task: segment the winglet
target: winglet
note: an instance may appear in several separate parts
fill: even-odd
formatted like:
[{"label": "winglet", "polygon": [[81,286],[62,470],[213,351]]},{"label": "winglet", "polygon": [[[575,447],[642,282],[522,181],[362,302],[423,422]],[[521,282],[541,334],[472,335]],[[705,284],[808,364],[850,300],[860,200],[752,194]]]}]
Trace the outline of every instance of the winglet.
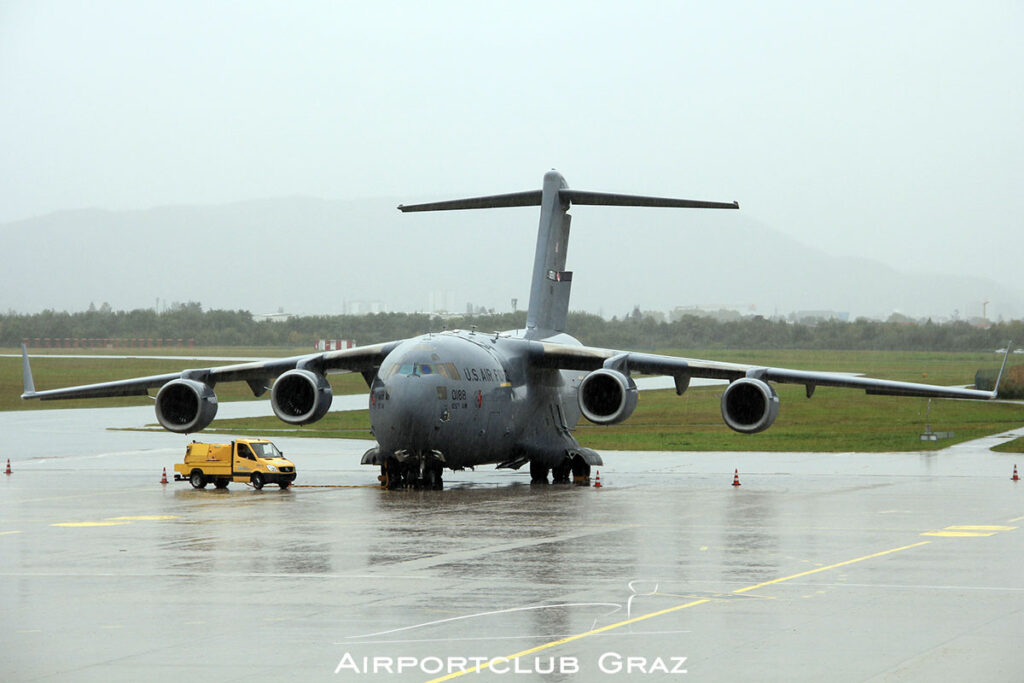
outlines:
[{"label": "winglet", "polygon": [[1002,364],[993,389],[992,394],[992,398],[994,399],[998,397],[999,388],[1001,381],[1009,355],[1012,349],[1012,339],[1007,345]]},{"label": "winglet", "polygon": [[35,395],[35,388],[32,376],[26,347],[23,342],[21,345],[23,364],[23,373],[24,391],[21,397],[22,399],[31,398]]}]

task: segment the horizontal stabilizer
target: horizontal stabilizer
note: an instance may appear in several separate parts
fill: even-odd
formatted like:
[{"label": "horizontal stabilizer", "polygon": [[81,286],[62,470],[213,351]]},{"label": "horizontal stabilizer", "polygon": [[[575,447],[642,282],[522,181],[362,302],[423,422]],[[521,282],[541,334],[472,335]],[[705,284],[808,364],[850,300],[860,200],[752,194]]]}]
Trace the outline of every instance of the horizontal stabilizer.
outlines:
[{"label": "horizontal stabilizer", "polygon": [[433,211],[513,207],[528,206],[540,206],[542,194],[541,189],[522,192],[446,201],[411,205],[398,205],[398,209],[403,212]]},{"label": "horizontal stabilizer", "polygon": [[559,193],[563,203],[586,205],[626,206],[639,207],[705,208],[720,209],[739,209],[738,201],[729,203],[630,195],[562,189]]},{"label": "horizontal stabilizer", "polygon": [[[558,193],[563,206],[567,207],[572,204],[639,207],[696,208],[721,209],[739,209],[738,202],[717,202],[584,191],[562,188]],[[398,205],[398,209],[403,212],[433,211],[536,206],[541,204],[542,194],[540,190],[410,205]]]}]

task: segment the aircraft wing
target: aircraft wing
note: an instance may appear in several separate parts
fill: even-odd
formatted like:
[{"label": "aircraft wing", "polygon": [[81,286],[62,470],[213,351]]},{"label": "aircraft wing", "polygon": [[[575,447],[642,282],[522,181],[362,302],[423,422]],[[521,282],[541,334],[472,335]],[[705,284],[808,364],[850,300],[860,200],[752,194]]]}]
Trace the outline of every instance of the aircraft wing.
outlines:
[{"label": "aircraft wing", "polygon": [[359,372],[373,372],[399,341],[381,344],[293,357],[219,366],[137,378],[40,391],[36,391],[29,368],[27,350],[22,345],[25,388],[22,399],[52,400],[142,395],[147,395],[151,389],[158,389],[168,382],[179,379],[190,379],[202,381],[212,386],[219,382],[244,381],[248,383],[254,394],[258,396],[265,392],[269,380],[295,368],[313,370],[324,374],[350,371]]},{"label": "aircraft wing", "polygon": [[628,373],[650,374],[674,376],[678,394],[687,388],[690,377],[731,380],[749,378],[772,382],[804,385],[809,397],[817,386],[824,386],[863,389],[867,394],[985,400],[996,398],[999,380],[992,392],[972,389],[878,379],[840,373],[797,370],[642,353],[620,351],[583,346],[575,346],[544,342],[531,342],[530,355],[531,363],[536,366],[561,369],[592,370],[606,368]]}]

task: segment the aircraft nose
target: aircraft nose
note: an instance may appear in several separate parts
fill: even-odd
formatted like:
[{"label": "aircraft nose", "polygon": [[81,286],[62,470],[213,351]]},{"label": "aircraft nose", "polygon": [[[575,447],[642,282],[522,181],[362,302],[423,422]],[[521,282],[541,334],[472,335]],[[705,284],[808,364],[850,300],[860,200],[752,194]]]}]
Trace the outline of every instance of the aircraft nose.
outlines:
[{"label": "aircraft nose", "polygon": [[410,375],[392,377],[385,385],[387,398],[385,408],[382,412],[382,430],[375,428],[378,437],[394,443],[396,448],[425,449],[429,447],[429,438],[433,428],[438,401],[437,382],[425,377]]}]

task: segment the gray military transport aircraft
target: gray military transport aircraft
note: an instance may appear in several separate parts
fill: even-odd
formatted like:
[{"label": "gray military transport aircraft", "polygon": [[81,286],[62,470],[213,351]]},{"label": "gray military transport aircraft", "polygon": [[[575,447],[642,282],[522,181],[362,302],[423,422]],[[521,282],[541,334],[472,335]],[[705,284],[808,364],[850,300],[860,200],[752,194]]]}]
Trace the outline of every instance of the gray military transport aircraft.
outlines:
[{"label": "gray military transport aircraft", "polygon": [[595,424],[615,424],[628,418],[637,404],[638,392],[632,373],[672,376],[678,395],[687,389],[692,377],[728,380],[721,398],[721,414],[727,426],[741,433],[757,433],[774,424],[780,401],[770,382],[803,384],[809,399],[816,386],[860,388],[871,394],[991,400],[995,392],[891,381],[823,372],[810,372],[587,347],[565,333],[572,273],[565,270],[571,216],[567,212],[573,204],[655,207],[738,209],[738,204],[589,192],[570,189],[560,172],[545,173],[541,190],[397,207],[404,212],[531,206],[541,206],[526,329],[503,332],[449,331],[357,348],[36,392],[23,346],[25,390],[21,398],[43,400],[143,395],[156,388],[155,415],[164,429],[190,434],[206,428],[216,416],[218,405],[214,389],[219,382],[245,381],[257,397],[269,390],[273,411],[285,424],[302,425],[320,420],[329,410],[333,394],[326,373],[361,372],[369,388],[370,422],[377,444],[362,457],[362,463],[379,467],[386,487],[442,488],[442,469],[460,470],[486,464],[515,470],[529,463],[532,482],[546,482],[550,471],[554,483],[586,483],[592,466],[603,464],[599,453],[580,446],[571,433],[582,415]]}]

